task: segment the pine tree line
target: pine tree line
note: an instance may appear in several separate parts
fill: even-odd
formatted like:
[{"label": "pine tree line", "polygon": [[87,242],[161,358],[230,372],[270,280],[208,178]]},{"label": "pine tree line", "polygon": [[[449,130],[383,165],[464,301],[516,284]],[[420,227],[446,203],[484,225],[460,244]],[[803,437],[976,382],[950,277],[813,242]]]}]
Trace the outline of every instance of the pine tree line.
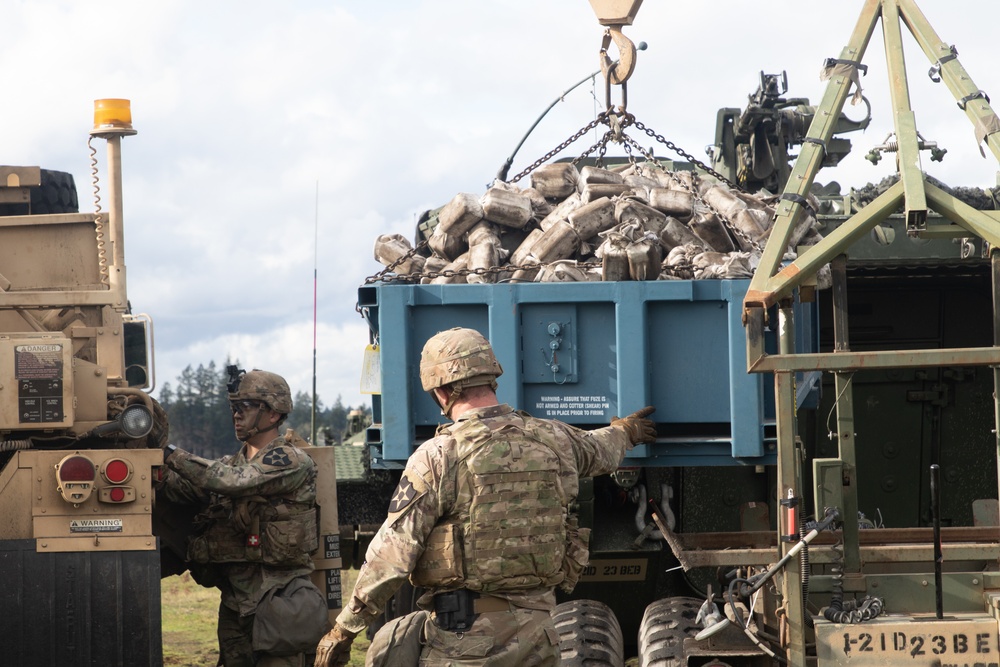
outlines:
[{"label": "pine tree line", "polygon": [[[207,365],[187,366],[176,380],[176,386],[165,382],[157,399],[168,415],[170,427],[170,443],[207,458],[217,458],[236,452],[240,443],[235,439],[227,389],[228,375],[225,370],[230,361],[219,366],[213,361]],[[370,409],[365,406],[344,406],[339,395],[332,407],[325,407],[318,397],[316,410],[317,438],[319,444],[332,445],[339,444],[350,436],[349,421],[353,422],[352,427],[357,429],[358,417],[348,418],[353,411],[361,411],[366,425],[370,420]],[[312,405],[311,394],[299,392],[293,396],[293,410],[281,429],[290,428],[306,440],[310,439]]]}]

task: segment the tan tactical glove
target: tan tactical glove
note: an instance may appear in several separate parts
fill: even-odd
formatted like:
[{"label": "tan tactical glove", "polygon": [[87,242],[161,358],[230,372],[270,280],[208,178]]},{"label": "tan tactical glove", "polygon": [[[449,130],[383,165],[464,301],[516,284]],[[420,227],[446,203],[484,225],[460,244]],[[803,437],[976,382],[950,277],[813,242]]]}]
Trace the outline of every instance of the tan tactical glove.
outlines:
[{"label": "tan tactical glove", "polygon": [[622,418],[614,418],[611,422],[611,426],[621,426],[626,432],[630,442],[630,447],[640,443],[650,443],[655,441],[657,435],[654,421],[645,418],[656,410],[650,405]]},{"label": "tan tactical glove", "polygon": [[314,663],[314,667],[343,667],[347,665],[350,659],[351,647],[356,634],[348,631],[338,624],[334,624],[333,628],[319,641]]}]

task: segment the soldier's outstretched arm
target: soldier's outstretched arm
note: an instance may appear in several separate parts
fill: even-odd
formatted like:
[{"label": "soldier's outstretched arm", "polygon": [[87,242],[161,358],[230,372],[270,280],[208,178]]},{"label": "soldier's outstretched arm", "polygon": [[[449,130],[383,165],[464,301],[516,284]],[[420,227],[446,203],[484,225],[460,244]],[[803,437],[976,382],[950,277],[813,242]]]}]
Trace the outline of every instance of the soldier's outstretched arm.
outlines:
[{"label": "soldier's outstretched arm", "polygon": [[656,411],[653,406],[647,406],[625,417],[613,419],[610,426],[623,429],[628,436],[631,447],[641,443],[654,443],[657,437],[656,424],[647,418]]},{"label": "soldier's outstretched arm", "polygon": [[182,504],[203,504],[209,502],[209,494],[180,475],[164,466],[158,469],[155,485],[156,492],[171,501]]},{"label": "soldier's outstretched arm", "polygon": [[309,456],[297,449],[288,447],[278,447],[269,451],[262,457],[241,465],[232,465],[225,461],[206,459],[180,449],[175,450],[165,461],[167,466],[194,485],[207,491],[235,497],[253,495],[279,494],[296,490],[315,473],[315,465]]},{"label": "soldier's outstretched arm", "polygon": [[655,423],[647,418],[655,409],[651,407],[646,407],[624,418],[614,418],[608,427],[592,430],[583,430],[555,421],[551,422],[572,445],[572,450],[576,458],[580,477],[589,477],[614,472],[619,466],[626,452],[639,442],[650,442],[656,438]]}]

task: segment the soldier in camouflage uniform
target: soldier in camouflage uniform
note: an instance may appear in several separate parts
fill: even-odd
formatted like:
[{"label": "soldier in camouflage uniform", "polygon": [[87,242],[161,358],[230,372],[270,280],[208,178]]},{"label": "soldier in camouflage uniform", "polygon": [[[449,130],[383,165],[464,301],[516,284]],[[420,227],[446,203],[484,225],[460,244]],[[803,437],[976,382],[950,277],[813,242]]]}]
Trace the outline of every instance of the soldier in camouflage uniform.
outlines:
[{"label": "soldier in camouflage uniform", "polygon": [[[260,602],[293,588],[313,588],[308,578],[313,566],[310,554],[317,549],[316,508],[316,466],[309,455],[278,434],[278,428],[293,408],[288,384],[279,375],[255,369],[247,373],[237,372],[228,388],[236,436],[244,444],[237,453],[219,460],[204,459],[170,445],[164,451],[167,469],[163,469],[157,491],[171,501],[197,504],[203,509],[196,520],[197,531],[188,544],[187,559],[200,584],[217,586],[221,591],[218,629],[220,664],[229,667],[270,667],[311,665],[311,647],[290,656],[287,645],[275,656],[273,646],[260,648],[260,637],[255,635],[255,620]],[[323,604],[316,622],[325,625],[312,640],[328,628]]]},{"label": "soldier in camouflage uniform", "polygon": [[[429,591],[418,603],[430,613],[423,627],[420,665],[539,666],[559,664],[558,636],[549,614],[555,604],[555,586],[572,591],[588,559],[589,529],[579,527],[573,511],[581,478],[614,472],[628,449],[637,442],[650,442],[657,436],[648,407],[599,430],[584,431],[556,421],[537,419],[498,402],[495,392],[502,370],[487,340],[474,329],[452,329],[433,336],[424,346],[419,369],[422,385],[455,423],[438,428],[437,436],[421,445],[410,457],[388,511],[388,516],[369,548],[350,601],[317,649],[317,667],[346,666],[353,638],[377,618],[405,578]],[[367,665],[377,644],[391,644],[383,635],[400,629],[389,623],[374,638]]]}]

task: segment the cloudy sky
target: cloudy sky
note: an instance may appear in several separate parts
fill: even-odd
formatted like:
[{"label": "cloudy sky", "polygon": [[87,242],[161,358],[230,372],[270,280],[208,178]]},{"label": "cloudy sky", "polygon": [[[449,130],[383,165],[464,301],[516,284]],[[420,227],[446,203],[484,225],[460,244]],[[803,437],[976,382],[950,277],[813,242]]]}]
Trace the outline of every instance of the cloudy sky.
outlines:
[{"label": "cloudy sky", "polygon": [[[531,124],[559,94],[597,69],[602,29],[584,0],[384,0],[380,2],[223,0],[125,1],[6,0],[0,58],[6,96],[0,108],[0,162],[69,171],[75,175],[83,211],[92,210],[87,142],[95,98],[130,98],[137,135],[123,141],[124,191],[129,296],[134,308],[155,318],[158,385],[173,381],[185,366],[235,359],[284,374],[296,392],[312,390],[314,267],[318,267],[318,392],[323,402],[369,403],[358,387],[367,326],[355,310],[356,288],[381,267],[371,258],[374,238],[395,231],[411,238],[420,211],[443,204],[458,192],[481,193]],[[626,35],[648,43],[628,87],[629,110],[644,124],[699,158],[713,139],[717,108],[744,106],[761,72],[788,72],[789,95],[819,101],[825,88],[818,76],[823,58],[839,56],[857,21],[863,2],[803,0],[647,0]],[[923,159],[926,170],[952,185],[995,186],[997,162],[979,157],[971,126],[943,85],[929,82],[927,59],[905,32],[911,94],[920,133],[950,151],[942,164]],[[922,9],[942,40],[955,45],[977,88],[999,96],[996,36],[1000,4],[992,0],[922,1]],[[856,150],[841,167],[818,178],[857,186],[890,174],[891,158],[873,168],[862,156],[893,130],[879,30],[863,60],[871,67],[863,82],[875,118],[866,133],[852,135]],[[588,123],[604,100],[603,82],[579,86],[549,113],[516,156],[514,174]],[[568,156],[580,153],[592,140],[569,149]]]}]

